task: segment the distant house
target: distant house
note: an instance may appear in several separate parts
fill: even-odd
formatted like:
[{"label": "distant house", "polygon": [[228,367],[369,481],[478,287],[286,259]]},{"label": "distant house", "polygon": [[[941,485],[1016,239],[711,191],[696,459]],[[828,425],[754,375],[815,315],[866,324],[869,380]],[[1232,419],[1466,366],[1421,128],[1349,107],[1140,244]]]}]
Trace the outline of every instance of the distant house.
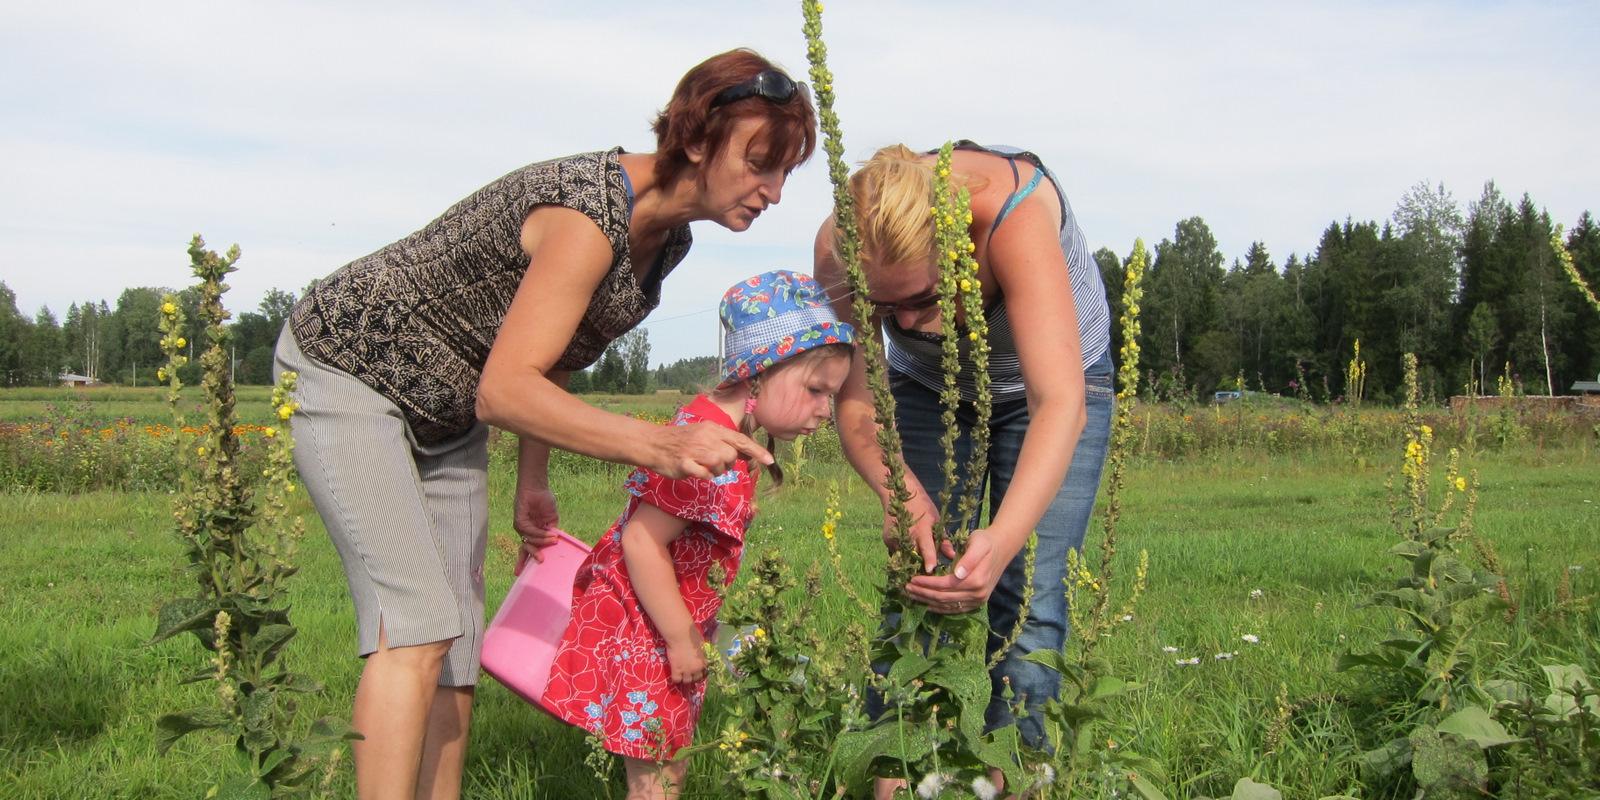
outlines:
[{"label": "distant house", "polygon": [[84,387],[100,385],[101,382],[96,379],[83,375],[68,373],[62,373],[58,378],[61,385],[71,387]]},{"label": "distant house", "polygon": [[1579,407],[1592,412],[1600,410],[1600,375],[1593,381],[1577,381],[1572,385],[1571,390],[1579,395],[1577,399]]}]

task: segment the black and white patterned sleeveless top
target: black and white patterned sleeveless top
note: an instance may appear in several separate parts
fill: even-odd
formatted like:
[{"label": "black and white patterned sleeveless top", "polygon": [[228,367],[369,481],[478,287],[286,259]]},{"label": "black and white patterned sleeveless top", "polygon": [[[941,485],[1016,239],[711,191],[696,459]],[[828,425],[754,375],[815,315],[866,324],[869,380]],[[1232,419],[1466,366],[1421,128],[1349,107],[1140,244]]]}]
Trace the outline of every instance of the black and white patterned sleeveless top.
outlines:
[{"label": "black and white patterned sleeveless top", "polygon": [[596,361],[610,342],[635,327],[660,301],[660,282],[685,256],[693,242],[687,224],[670,232],[660,259],[642,285],[635,278],[629,244],[631,199],[618,158],[621,147],[532,164],[513,171],[466,197],[419,231],[337,270],[296,303],[289,324],[305,355],[353,375],[399,406],[419,444],[436,444],[467,432],[475,422],[476,392],[484,363],[530,261],[520,246],[521,224],[537,205],[561,205],[592,219],[611,244],[614,259],[556,367],[563,370],[583,369]]}]

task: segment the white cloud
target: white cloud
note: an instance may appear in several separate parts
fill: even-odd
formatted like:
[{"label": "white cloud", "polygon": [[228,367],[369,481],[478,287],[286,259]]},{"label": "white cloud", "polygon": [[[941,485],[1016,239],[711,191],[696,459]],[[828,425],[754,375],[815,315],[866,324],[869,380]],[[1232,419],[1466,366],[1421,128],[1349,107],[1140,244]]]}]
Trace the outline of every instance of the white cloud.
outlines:
[{"label": "white cloud", "polygon": [[[800,74],[806,67],[796,5],[716,1],[680,4],[194,2],[15,4],[0,14],[0,271],[26,313],[133,286],[183,283],[187,237],[200,230],[218,247],[237,241],[245,248],[232,305],[248,309],[269,286],[293,288],[409,232],[476,187],[528,161],[617,144],[648,150],[648,121],[687,66],[728,46],[751,45]],[[1586,3],[1334,2],[1135,3],[1110,6],[1032,2],[999,5],[835,0],[824,21],[852,161],[894,140],[928,148],[951,136],[1025,145],[1041,153],[1060,175],[1092,244],[1126,253],[1137,235],[1154,245],[1184,216],[1204,216],[1230,260],[1261,239],[1278,259],[1310,250],[1331,220],[1386,218],[1403,191],[1419,180],[1442,181],[1465,206],[1491,177],[1512,197],[1525,192],[1569,225],[1591,202],[1600,170],[1587,145],[1600,120],[1588,82],[1600,62],[1591,46],[1600,23]],[[811,238],[829,203],[821,159],[793,176],[782,202],[745,235],[697,225],[697,244],[649,325],[658,362],[711,351],[717,288],[762,268],[807,266]]]}]

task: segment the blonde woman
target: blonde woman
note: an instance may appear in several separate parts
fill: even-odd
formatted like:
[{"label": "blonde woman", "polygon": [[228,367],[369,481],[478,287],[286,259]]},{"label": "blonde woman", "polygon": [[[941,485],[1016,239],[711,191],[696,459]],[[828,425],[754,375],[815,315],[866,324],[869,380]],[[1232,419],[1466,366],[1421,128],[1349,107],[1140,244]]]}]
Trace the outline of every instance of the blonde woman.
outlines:
[{"label": "blonde woman", "polygon": [[[906,467],[914,494],[910,507],[916,545],[930,573],[941,555],[957,562],[951,576],[919,575],[905,587],[909,595],[939,613],[960,613],[988,605],[992,649],[1014,626],[1023,593],[1023,549],[1030,533],[1039,532],[1033,599],[1021,638],[992,674],[994,694],[988,713],[990,726],[1009,724],[1013,716],[1001,697],[1003,681],[1033,710],[1058,693],[1059,675],[1022,659],[1030,651],[1061,648],[1069,631],[1063,584],[1067,550],[1082,544],[1106,454],[1113,399],[1108,307],[1100,276],[1057,178],[1032,152],[961,141],[952,158],[952,179],[972,191],[972,237],[990,333],[993,410],[987,485],[989,500],[987,525],[972,531],[965,553],[935,547],[936,499],[943,483],[939,394],[942,381],[931,202],[934,156],[897,145],[882,149],[851,177],[873,317],[865,322],[883,330]],[[885,469],[875,446],[876,423],[860,351],[838,399],[838,426],[848,459],[888,506]],[[845,283],[831,216],[818,233],[815,251],[816,274],[825,287]],[[963,397],[958,463],[964,462],[973,423],[974,375],[965,347],[958,381]],[[1039,715],[1021,720],[1022,735],[1033,746],[1043,745]],[[841,318],[854,323],[847,291],[834,288],[835,307]]]}]

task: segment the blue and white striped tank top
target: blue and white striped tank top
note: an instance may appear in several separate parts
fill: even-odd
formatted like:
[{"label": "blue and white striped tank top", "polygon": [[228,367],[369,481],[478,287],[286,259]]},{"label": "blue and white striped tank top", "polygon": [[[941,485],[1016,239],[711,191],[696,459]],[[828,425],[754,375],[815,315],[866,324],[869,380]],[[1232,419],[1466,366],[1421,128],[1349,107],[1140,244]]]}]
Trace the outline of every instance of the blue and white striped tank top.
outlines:
[{"label": "blue and white striped tank top", "polygon": [[[1003,222],[1006,215],[1039,183],[1039,176],[1048,177],[1056,189],[1062,210],[1060,243],[1069,271],[1082,351],[1082,368],[1086,369],[1108,355],[1111,338],[1109,308],[1099,270],[1088,249],[1086,241],[1057,179],[1035,154],[1010,146],[982,146],[963,139],[956,148],[990,153],[1010,160],[1023,159],[1036,167],[1035,178],[1009,196],[988,235]],[[891,316],[884,323],[887,361],[892,370],[904,374],[936,392],[943,389],[941,362],[941,335],[900,329]],[[985,314],[989,327],[991,397],[996,402],[1022,399],[1025,395],[1019,358],[1003,295]],[[960,343],[960,370],[956,381],[963,400],[975,401],[975,370],[965,336]]]}]

